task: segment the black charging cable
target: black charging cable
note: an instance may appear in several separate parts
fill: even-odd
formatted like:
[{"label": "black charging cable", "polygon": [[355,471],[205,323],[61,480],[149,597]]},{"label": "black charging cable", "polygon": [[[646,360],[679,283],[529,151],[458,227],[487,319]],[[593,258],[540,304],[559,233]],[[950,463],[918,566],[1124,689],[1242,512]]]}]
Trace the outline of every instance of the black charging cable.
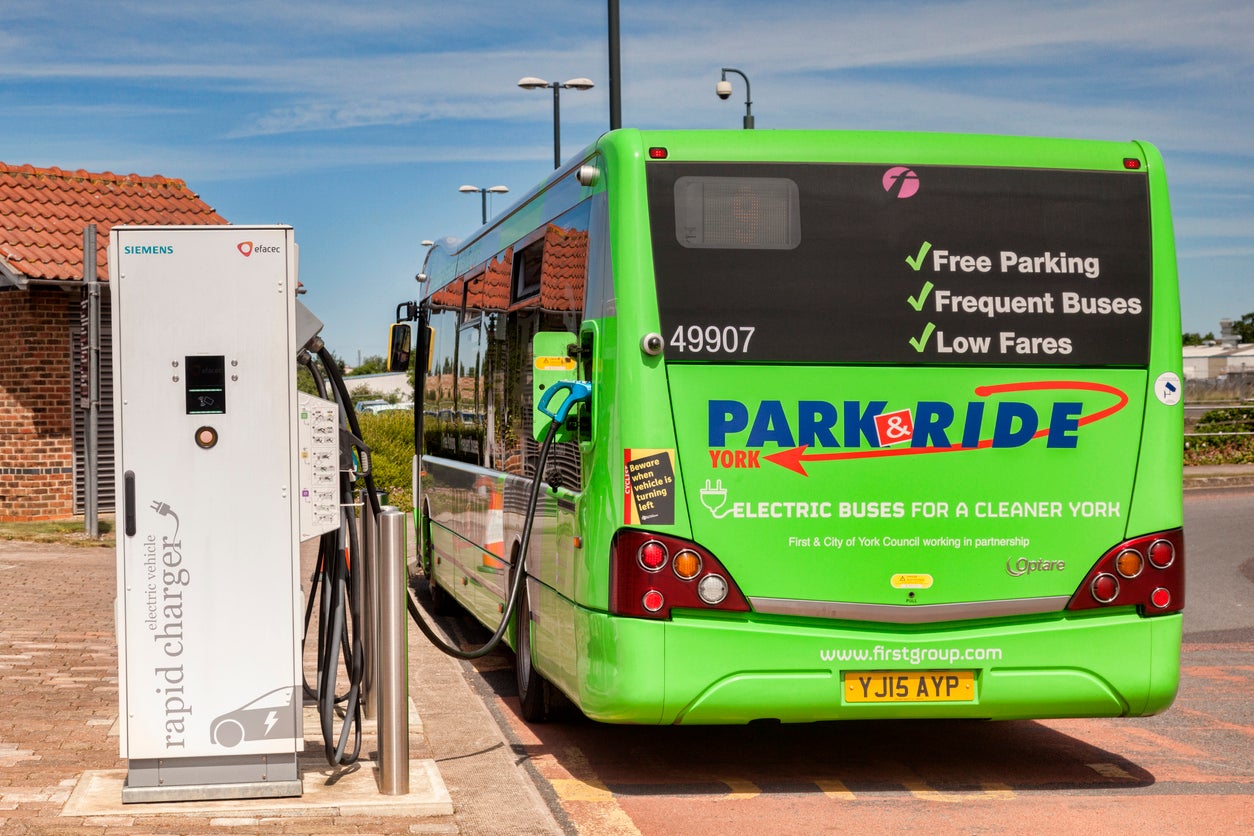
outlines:
[{"label": "black charging cable", "polygon": [[[324,744],[324,752],[329,765],[342,766],[355,763],[360,756],[362,737],[362,716],[361,697],[364,679],[364,650],[360,633],[364,628],[359,597],[353,594],[352,570],[364,560],[353,515],[353,472],[357,463],[366,484],[367,499],[377,519],[380,507],[371,469],[369,447],[362,441],[359,423],[348,392],[334,358],[320,341],[315,341],[317,356],[331,383],[347,430],[341,429],[340,493],[342,510],[340,529],[322,535],[305,614],[307,635],[316,599],[320,600],[317,658],[316,689],[305,683],[305,691],[316,699]],[[320,395],[325,398],[328,393],[325,381],[310,362],[301,361],[310,368]],[[336,695],[341,661],[346,677],[347,691]],[[336,734],[337,707],[342,707],[343,722]],[[351,735],[353,742],[352,748],[347,747]]]},{"label": "black charging cable", "polygon": [[562,421],[554,420],[550,424],[541,446],[537,468],[528,499],[522,536],[517,554],[512,562],[512,575],[507,602],[500,623],[490,638],[480,647],[468,650],[453,646],[444,641],[426,621],[412,595],[407,594],[407,608],[411,616],[422,632],[435,647],[446,654],[459,659],[470,660],[481,658],[495,649],[507,631],[526,575],[525,563],[539,496],[543,486],[542,476],[545,471],[549,451]]}]

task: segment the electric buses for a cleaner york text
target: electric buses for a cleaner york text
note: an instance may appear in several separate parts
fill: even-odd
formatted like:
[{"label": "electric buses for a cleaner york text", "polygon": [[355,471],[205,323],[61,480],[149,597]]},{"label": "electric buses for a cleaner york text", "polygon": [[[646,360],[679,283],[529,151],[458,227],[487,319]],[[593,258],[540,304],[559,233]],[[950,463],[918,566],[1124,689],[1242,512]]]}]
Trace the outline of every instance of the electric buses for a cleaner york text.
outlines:
[{"label": "electric buses for a cleaner york text", "polygon": [[[1176,265],[1162,158],[1149,144],[981,136],[827,132],[654,132],[614,130],[465,242],[439,241],[423,266],[416,416],[420,423],[415,512],[423,566],[437,604],[454,599],[490,627],[500,622],[513,573],[525,570],[511,631],[524,716],[542,720],[555,687],[594,720],[636,723],[742,723],[767,717],[787,722],[846,718],[1128,716],[1161,712],[1177,693],[1184,585],[1181,484],[1181,347]],[[547,391],[576,381],[591,385],[554,437],[543,474],[535,471],[552,412],[537,410]],[[543,479],[527,555],[519,554],[532,479]]]}]

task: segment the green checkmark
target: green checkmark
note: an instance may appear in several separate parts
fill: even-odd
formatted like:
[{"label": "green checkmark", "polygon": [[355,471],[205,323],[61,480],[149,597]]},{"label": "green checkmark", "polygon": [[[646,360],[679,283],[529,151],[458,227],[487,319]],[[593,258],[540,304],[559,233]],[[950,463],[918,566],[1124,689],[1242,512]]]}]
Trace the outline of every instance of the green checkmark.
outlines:
[{"label": "green checkmark", "polygon": [[934,286],[930,281],[926,281],[924,285],[916,297],[912,296],[907,298],[907,302],[917,311],[921,310],[927,298]]},{"label": "green checkmark", "polygon": [[920,270],[925,259],[932,246],[930,242],[924,241],[915,257],[906,256],[905,260],[914,271]]},{"label": "green checkmark", "polygon": [[917,352],[922,353],[926,346],[935,327],[933,323],[929,322],[925,327],[920,338],[910,338],[909,342]]}]

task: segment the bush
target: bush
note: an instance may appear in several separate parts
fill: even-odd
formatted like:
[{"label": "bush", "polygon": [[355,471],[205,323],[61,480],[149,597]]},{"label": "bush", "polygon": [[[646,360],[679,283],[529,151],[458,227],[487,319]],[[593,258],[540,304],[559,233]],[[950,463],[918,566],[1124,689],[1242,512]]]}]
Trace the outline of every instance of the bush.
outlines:
[{"label": "bush", "polygon": [[387,492],[387,504],[395,506],[406,514],[413,508],[412,472],[414,417],[412,410],[389,410],[375,414],[362,414],[358,416],[364,441],[371,449],[374,482],[377,489]]},{"label": "bush", "polygon": [[[1254,407],[1238,407],[1211,410],[1204,414],[1193,431],[1199,433],[1185,438],[1184,465],[1209,465],[1254,463]],[[1207,433],[1249,433],[1244,435],[1204,435]]]}]

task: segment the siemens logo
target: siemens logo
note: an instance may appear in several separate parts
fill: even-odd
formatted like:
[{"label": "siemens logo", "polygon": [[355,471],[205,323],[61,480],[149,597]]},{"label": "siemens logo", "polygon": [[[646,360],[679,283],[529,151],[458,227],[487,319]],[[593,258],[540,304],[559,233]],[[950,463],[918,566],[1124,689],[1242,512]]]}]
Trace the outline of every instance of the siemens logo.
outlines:
[{"label": "siemens logo", "polygon": [[153,255],[173,255],[175,251],[174,245],[126,245],[123,249],[123,253],[129,255],[140,255],[144,254]]}]

